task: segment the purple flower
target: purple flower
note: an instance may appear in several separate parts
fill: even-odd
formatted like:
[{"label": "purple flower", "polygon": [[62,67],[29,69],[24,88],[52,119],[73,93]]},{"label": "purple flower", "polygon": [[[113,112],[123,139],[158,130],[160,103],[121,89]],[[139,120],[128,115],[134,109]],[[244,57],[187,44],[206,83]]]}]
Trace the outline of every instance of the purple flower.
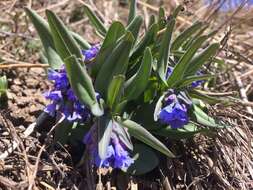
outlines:
[{"label": "purple flower", "polygon": [[179,103],[173,103],[175,104],[171,104],[163,108],[160,113],[159,116],[160,121],[164,124],[170,125],[172,129],[173,127],[174,129],[183,127],[183,126],[189,122],[188,118],[186,106],[184,104],[182,105]]},{"label": "purple flower", "polygon": [[55,101],[59,101],[63,98],[62,97],[61,91],[57,90],[55,91],[49,91],[43,94],[46,99],[49,99]]},{"label": "purple flower", "polygon": [[106,159],[101,159],[98,153],[98,146],[96,130],[96,125],[93,126],[90,130],[85,136],[83,140],[84,144],[86,144],[88,150],[90,154],[92,163],[96,165],[98,167],[104,167],[109,168],[107,167],[117,168],[122,170],[126,170],[134,161],[129,155],[129,153],[124,145],[120,140],[115,130],[114,129],[118,126],[114,124],[113,126],[114,128],[112,132],[110,143],[107,149]]},{"label": "purple flower", "polygon": [[95,58],[98,52],[99,52],[100,46],[101,45],[97,44],[93,46],[89,49],[87,50],[82,50],[82,54],[84,55],[84,61],[88,61],[94,58],[94,56]]},{"label": "purple flower", "polygon": [[67,75],[64,65],[62,68],[57,71],[53,70],[49,70],[48,74],[48,78],[54,82],[54,86],[52,90],[48,92],[44,93],[45,98],[51,100],[51,104],[50,104],[43,110],[48,113],[52,116],[54,116],[58,113],[64,116],[68,121],[73,122],[75,121],[84,122],[89,118],[90,114],[90,112],[88,108],[78,100],[73,91],[71,88]]},{"label": "purple flower", "polygon": [[45,109],[44,110],[44,111],[53,117],[55,116],[56,110],[56,104],[54,103],[47,105]]},{"label": "purple flower", "polygon": [[187,111],[186,103],[180,102],[180,100],[181,99],[177,98],[176,94],[170,94],[169,96],[165,98],[165,105],[161,110],[158,117],[160,122],[164,124],[169,125],[174,129],[179,128],[181,128],[189,122]]},{"label": "purple flower", "polygon": [[[245,2],[245,0],[225,0],[221,1],[215,0],[217,1],[211,0],[205,0],[205,4],[207,4],[209,6],[214,6],[220,8],[220,10],[225,12],[234,10],[238,8],[241,4]],[[245,5],[246,8],[248,8],[253,5],[253,0],[249,0]]]}]

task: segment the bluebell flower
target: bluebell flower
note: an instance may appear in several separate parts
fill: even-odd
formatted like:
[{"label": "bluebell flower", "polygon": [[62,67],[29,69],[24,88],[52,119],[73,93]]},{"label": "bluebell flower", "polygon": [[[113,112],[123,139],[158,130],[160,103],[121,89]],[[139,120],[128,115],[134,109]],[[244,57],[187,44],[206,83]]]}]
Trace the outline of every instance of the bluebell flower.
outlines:
[{"label": "bluebell flower", "polygon": [[[114,129],[112,132],[110,143],[108,147],[107,148],[107,153],[106,158],[102,160],[99,155],[98,152],[98,146],[96,130],[96,126],[93,126],[90,130],[85,136],[83,140],[84,144],[86,144],[86,146],[90,154],[92,164],[94,164],[98,167],[104,167],[109,168],[107,167],[117,168],[125,171],[134,161],[129,155],[129,153],[124,145],[120,140],[117,134]],[[115,128],[118,125],[114,125]]]},{"label": "bluebell flower", "polygon": [[164,105],[160,112],[158,117],[160,122],[163,124],[170,125],[172,129],[181,128],[189,122],[189,120],[187,112],[187,104],[179,99],[176,94],[170,94],[170,95],[166,97],[164,101]]},{"label": "bluebell flower", "polygon": [[70,85],[64,65],[59,71],[51,70],[49,70],[48,74],[48,78],[53,81],[54,81],[54,86],[52,90],[45,93],[44,92],[44,97],[47,99],[51,100],[52,103],[47,106],[44,110],[46,112],[52,116],[56,116],[57,113],[61,114],[69,121],[73,122],[75,121],[84,122],[89,118],[90,114],[88,107],[81,103],[75,95]]},{"label": "bluebell flower", "polygon": [[[238,8],[241,4],[245,2],[245,0],[222,0],[218,1],[210,0],[206,0],[203,2],[209,6],[213,6],[213,5],[220,8],[220,10],[225,12],[230,11],[232,11]],[[253,5],[253,0],[249,0],[245,5],[246,8],[248,8]]]},{"label": "bluebell flower", "polygon": [[84,57],[84,61],[88,61],[96,57],[97,53],[99,52],[100,46],[101,45],[97,44],[93,46],[89,49],[87,50],[82,50],[82,53]]},{"label": "bluebell flower", "polygon": [[[45,93],[44,92],[44,97],[47,99],[51,100],[51,104],[50,104],[43,110],[52,116],[56,116],[57,113],[62,114],[68,121],[75,122],[73,121],[85,122],[90,116],[90,112],[88,108],[84,104],[80,102],[76,96],[71,88],[66,71],[64,66],[63,66],[58,70],[54,70],[50,69],[48,72],[48,79],[54,82],[54,85],[52,90]],[[90,48],[90,49],[81,51],[85,57],[86,62],[87,61],[95,57],[99,50],[100,46],[99,45],[95,45]]]}]

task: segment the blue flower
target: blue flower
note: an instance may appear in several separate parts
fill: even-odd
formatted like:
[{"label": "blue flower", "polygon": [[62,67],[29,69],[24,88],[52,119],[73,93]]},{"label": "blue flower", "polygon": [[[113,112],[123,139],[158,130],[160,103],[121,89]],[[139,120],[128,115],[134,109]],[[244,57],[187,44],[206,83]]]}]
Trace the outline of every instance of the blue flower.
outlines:
[{"label": "blue flower", "polygon": [[[117,134],[114,129],[112,132],[110,143],[108,147],[107,146],[107,151],[106,158],[102,160],[99,155],[98,152],[98,146],[96,130],[96,126],[93,126],[90,130],[85,136],[83,140],[84,144],[86,144],[88,150],[90,154],[92,163],[96,165],[98,167],[104,167],[109,168],[107,167],[117,168],[125,171],[134,161],[129,155],[129,153],[124,145],[120,140]],[[117,125],[112,126],[117,128]]]},{"label": "blue flower", "polygon": [[53,70],[49,70],[48,75],[48,79],[53,81],[54,85],[52,90],[45,93],[44,92],[44,97],[47,99],[51,100],[51,104],[50,104],[43,110],[52,116],[56,116],[56,114],[60,114],[64,116],[68,121],[73,122],[75,121],[84,122],[89,118],[90,114],[90,112],[88,108],[78,100],[73,91],[71,88],[67,75],[64,65],[62,68],[57,71]]},{"label": "blue flower", "polygon": [[179,100],[175,94],[170,94],[165,100],[165,107],[162,108],[160,112],[158,117],[160,122],[164,124],[169,125],[174,129],[179,128],[181,128],[189,122],[189,118],[188,117],[186,104],[179,101]]},{"label": "blue flower", "polygon": [[[245,2],[245,0],[227,0],[219,1],[209,0],[205,0],[205,4],[207,4],[209,6],[213,6],[213,5],[219,8],[220,8],[221,11],[225,11],[225,12],[237,9],[241,4]],[[246,8],[248,8],[253,5],[253,0],[249,0],[245,5]]]},{"label": "blue flower", "polygon": [[100,46],[101,45],[97,44],[93,46],[89,49],[87,50],[82,50],[82,54],[84,55],[84,61],[88,61],[94,58],[94,56],[95,58],[98,52],[99,52]]}]

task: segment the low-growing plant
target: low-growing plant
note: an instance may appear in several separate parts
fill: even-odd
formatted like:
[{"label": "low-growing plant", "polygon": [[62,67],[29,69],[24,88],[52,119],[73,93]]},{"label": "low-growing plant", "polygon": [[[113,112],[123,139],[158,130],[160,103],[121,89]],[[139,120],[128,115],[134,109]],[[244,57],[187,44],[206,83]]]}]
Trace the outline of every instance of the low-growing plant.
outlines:
[{"label": "low-growing plant", "polygon": [[98,167],[108,167],[117,168],[135,175],[148,172],[157,166],[159,160],[157,155],[161,153],[173,159],[176,155],[163,143],[165,138],[169,140],[191,138],[197,133],[208,134],[212,131],[227,127],[206,114],[206,106],[222,101],[205,95],[198,90],[202,84],[215,77],[215,73],[207,73],[203,64],[211,63],[219,48],[219,43],[210,43],[210,38],[215,33],[211,32],[206,34],[206,24],[198,21],[182,32],[176,31],[176,19],[182,7],[177,7],[171,16],[167,17],[163,8],[160,8],[158,17],[151,14],[148,27],[142,35],[141,31],[143,18],[136,14],[136,2],[131,0],[128,23],[125,27],[120,21],[115,21],[107,28],[88,6],[84,6],[84,11],[98,34],[103,39],[101,43],[93,44],[89,43],[79,35],[69,30],[59,18],[52,11],[46,10],[47,22],[34,11],[27,8],[26,11],[38,32],[44,48],[43,52],[50,66],[47,77],[55,83],[50,91],[45,93],[45,97],[52,101],[43,111],[61,121],[55,132],[55,139],[63,143],[72,143],[81,139],[85,145],[92,164]]}]

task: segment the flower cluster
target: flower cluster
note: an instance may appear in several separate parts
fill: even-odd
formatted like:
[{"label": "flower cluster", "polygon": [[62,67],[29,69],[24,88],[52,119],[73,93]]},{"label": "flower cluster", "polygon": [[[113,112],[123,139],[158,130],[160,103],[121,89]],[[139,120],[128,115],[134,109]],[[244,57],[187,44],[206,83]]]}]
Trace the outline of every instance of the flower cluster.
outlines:
[{"label": "flower cluster", "polygon": [[159,117],[159,121],[164,124],[169,125],[174,129],[183,127],[185,125],[189,122],[189,120],[187,112],[187,108],[190,104],[184,101],[174,93],[170,94],[170,92],[164,100],[163,108],[161,110],[158,117]]},{"label": "flower cluster", "polygon": [[[49,80],[54,81],[54,86],[52,90],[45,93],[44,94],[45,98],[51,100],[51,104],[47,105],[44,111],[52,116],[56,116],[57,112],[63,115],[67,120],[71,122],[75,121],[84,122],[89,118],[90,114],[90,112],[88,108],[82,103],[81,103],[75,95],[70,85],[65,68],[63,65],[60,70],[52,70],[52,69],[48,71],[48,78]],[[96,45],[91,47],[91,48],[87,50],[83,50],[82,52],[85,58],[85,60],[89,60],[95,57],[99,50],[99,47],[100,46]]]},{"label": "flower cluster", "polygon": [[113,130],[112,132],[109,146],[107,148],[107,153],[106,158],[102,160],[99,155],[98,152],[98,146],[96,129],[96,125],[92,127],[88,133],[85,136],[83,140],[84,144],[86,144],[88,150],[91,156],[91,160],[92,164],[94,164],[98,167],[104,167],[109,168],[109,167],[121,169],[121,170],[125,171],[134,161],[129,155],[129,154],[124,145],[120,140],[118,135],[115,130],[115,127],[117,127],[117,125],[113,124]]}]

